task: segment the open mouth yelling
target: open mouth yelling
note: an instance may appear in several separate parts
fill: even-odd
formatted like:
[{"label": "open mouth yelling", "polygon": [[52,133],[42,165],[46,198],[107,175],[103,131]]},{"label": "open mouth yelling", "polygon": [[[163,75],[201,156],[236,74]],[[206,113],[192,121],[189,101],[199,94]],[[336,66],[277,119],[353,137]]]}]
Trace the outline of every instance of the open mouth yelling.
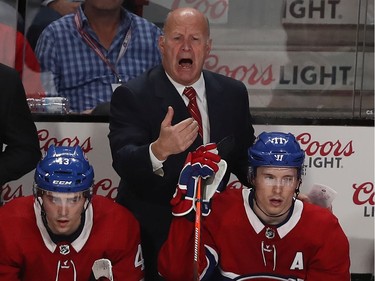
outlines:
[{"label": "open mouth yelling", "polygon": [[193,63],[192,59],[181,59],[179,60],[179,64],[182,68],[186,69],[191,68]]}]

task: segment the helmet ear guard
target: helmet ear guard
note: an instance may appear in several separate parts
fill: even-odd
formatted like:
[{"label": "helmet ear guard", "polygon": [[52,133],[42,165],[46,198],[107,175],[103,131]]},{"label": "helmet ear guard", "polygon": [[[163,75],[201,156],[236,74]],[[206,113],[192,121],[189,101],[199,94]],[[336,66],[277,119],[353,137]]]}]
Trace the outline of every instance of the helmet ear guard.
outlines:
[{"label": "helmet ear guard", "polygon": [[300,192],[300,187],[302,183],[302,178],[300,177],[296,188],[295,193],[296,194],[295,198],[297,198]]},{"label": "helmet ear guard", "polygon": [[93,168],[85,157],[81,147],[77,146],[73,147],[65,146],[56,147],[52,144],[48,149],[46,155],[38,164],[35,171],[33,192],[36,197],[41,196],[44,191],[71,193],[82,192],[86,198],[90,199],[92,195],[92,187],[94,180],[94,172]]},{"label": "helmet ear guard", "polygon": [[254,171],[254,168],[250,166],[248,167],[247,178],[248,186],[251,186],[249,187],[254,188],[254,181],[256,173],[256,168]]},{"label": "helmet ear guard", "polygon": [[42,196],[44,192],[43,190],[39,189],[35,182],[33,184],[33,194],[35,198],[42,197]]},{"label": "helmet ear guard", "polygon": [[87,190],[83,192],[83,196],[89,200],[90,202],[93,194],[93,189],[91,185],[90,188]]}]

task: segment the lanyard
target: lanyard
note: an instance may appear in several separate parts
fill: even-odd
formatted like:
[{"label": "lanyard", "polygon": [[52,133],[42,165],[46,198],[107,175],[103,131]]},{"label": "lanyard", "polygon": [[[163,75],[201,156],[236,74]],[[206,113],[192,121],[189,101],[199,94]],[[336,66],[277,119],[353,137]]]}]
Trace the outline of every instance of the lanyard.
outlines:
[{"label": "lanyard", "polygon": [[[81,22],[81,18],[79,12],[80,11],[77,11],[74,18],[77,29],[82,37],[88,45],[99,57],[99,58],[103,60],[112,71],[117,78],[119,83],[123,82],[122,81],[115,67],[107,58],[101,51],[99,46],[98,45],[82,27]],[[128,47],[131,37],[131,25],[130,25],[128,30],[121,47],[116,63],[116,65],[119,61],[124,55]]]}]

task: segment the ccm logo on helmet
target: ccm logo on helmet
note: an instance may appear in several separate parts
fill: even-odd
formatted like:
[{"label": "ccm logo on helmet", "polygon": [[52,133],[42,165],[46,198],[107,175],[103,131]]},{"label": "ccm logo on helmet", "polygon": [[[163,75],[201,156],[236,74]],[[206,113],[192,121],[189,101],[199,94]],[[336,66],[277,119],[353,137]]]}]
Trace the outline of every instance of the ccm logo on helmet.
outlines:
[{"label": "ccm logo on helmet", "polygon": [[74,182],[70,181],[57,180],[53,180],[52,184],[53,182],[53,184],[62,185],[70,185]]}]

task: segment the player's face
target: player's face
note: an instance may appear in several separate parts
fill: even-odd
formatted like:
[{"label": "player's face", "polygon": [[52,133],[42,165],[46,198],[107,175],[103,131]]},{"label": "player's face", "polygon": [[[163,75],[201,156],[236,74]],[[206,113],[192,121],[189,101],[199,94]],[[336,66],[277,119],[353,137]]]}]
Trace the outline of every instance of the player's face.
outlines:
[{"label": "player's face", "polygon": [[47,192],[43,194],[43,207],[46,213],[46,217],[48,225],[51,230],[54,234],[61,235],[69,235],[78,229],[81,219],[81,214],[84,208],[85,199],[82,193],[67,193],[51,192]]},{"label": "player's face", "polygon": [[208,24],[204,17],[189,10],[182,11],[178,10],[171,14],[167,20],[164,29],[164,35],[159,38],[159,46],[163,59],[162,59],[164,68],[174,81],[186,86],[190,85],[197,81],[200,77],[204,62],[209,54],[211,47],[211,40],[209,37]]},{"label": "player's face", "polygon": [[[265,167],[258,167],[256,176],[254,180],[255,189],[255,193],[257,204],[254,205],[254,209],[258,216],[260,216],[266,223],[275,224],[282,222],[287,215],[279,217],[268,217],[271,216],[277,216],[285,213],[292,206],[293,198],[296,189],[299,183],[297,175],[297,168]],[[262,210],[270,216],[267,216],[260,210]]]},{"label": "player's face", "polygon": [[118,10],[121,6],[123,2],[123,0],[86,0],[85,3],[86,8],[89,4],[89,6],[98,10],[106,11],[113,10]]}]

